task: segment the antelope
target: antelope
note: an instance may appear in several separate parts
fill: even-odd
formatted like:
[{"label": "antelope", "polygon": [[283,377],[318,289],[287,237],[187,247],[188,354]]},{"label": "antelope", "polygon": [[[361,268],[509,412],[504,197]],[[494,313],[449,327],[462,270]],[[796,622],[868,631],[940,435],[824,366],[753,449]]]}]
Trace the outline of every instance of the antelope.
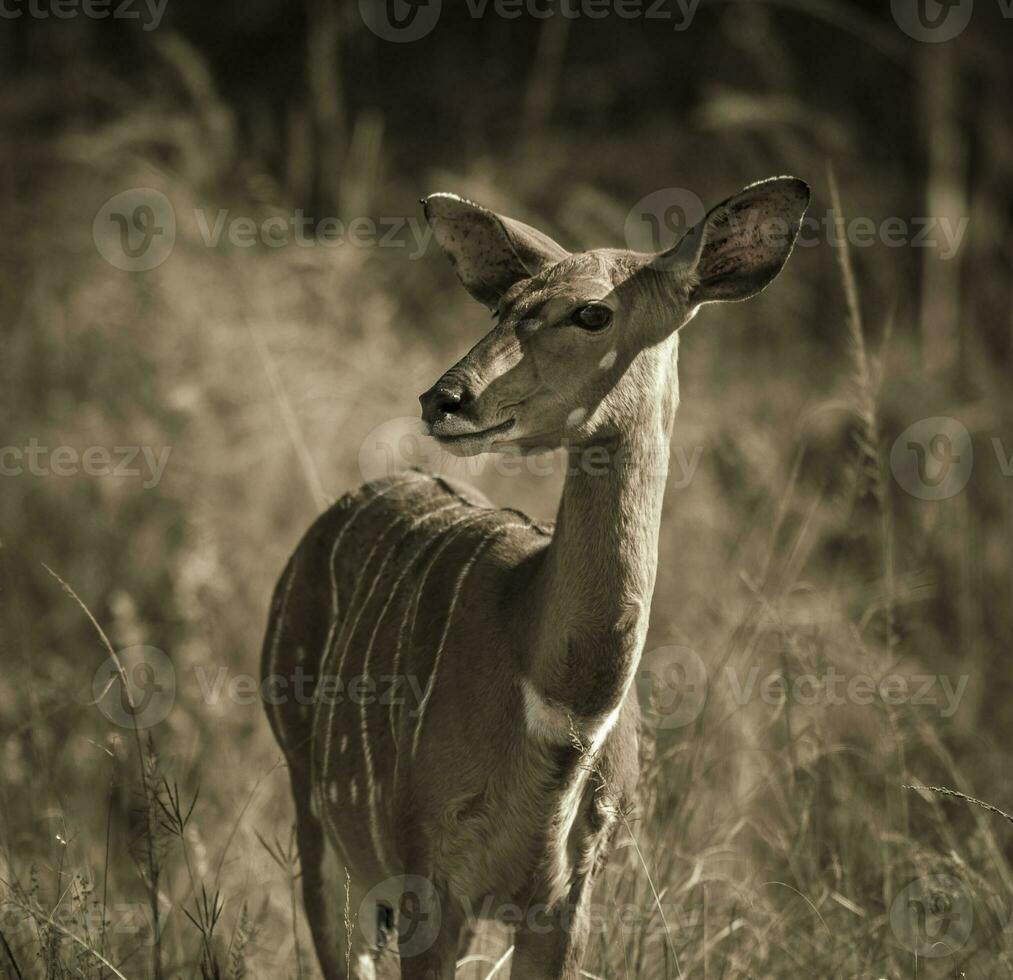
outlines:
[{"label": "antelope", "polygon": [[[554,530],[439,477],[411,470],[368,483],[340,499],[310,526],[275,588],[263,653],[266,710],[290,771],[305,909],[325,980],[396,975],[405,980],[450,980],[476,910],[516,909],[510,976],[517,980],[577,980],[588,935],[591,892],[636,789],[639,706],[633,682],[645,641],[657,567],[659,530],[678,387],[679,330],[707,303],[749,299],[776,278],[793,246],[811,194],[803,180],[779,176],[749,186],[717,207],[669,249],[651,254],[604,248],[572,254],[538,230],[448,193],[424,199],[425,217],[468,293],[495,313],[494,328],[419,398],[427,432],[455,456],[564,448],[568,466]],[[287,697],[281,681],[301,676],[310,696]],[[405,697],[387,696],[398,679]]]}]

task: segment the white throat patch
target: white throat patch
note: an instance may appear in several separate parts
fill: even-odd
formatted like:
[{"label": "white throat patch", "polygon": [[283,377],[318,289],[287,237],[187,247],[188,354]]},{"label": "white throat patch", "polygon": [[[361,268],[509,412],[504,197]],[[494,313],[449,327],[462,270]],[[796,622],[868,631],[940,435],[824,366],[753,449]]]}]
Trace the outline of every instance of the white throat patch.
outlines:
[{"label": "white throat patch", "polygon": [[604,716],[589,718],[575,717],[563,707],[544,697],[529,678],[523,676],[521,684],[524,703],[525,727],[528,735],[538,741],[555,745],[576,744],[575,739],[592,754],[597,752],[617,720],[622,703]]}]

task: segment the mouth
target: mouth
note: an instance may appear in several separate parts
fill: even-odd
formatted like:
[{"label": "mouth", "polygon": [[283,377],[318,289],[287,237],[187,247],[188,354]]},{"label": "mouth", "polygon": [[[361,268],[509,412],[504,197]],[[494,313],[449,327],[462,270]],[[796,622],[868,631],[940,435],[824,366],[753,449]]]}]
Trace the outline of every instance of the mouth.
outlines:
[{"label": "mouth", "polygon": [[502,423],[485,429],[453,434],[443,434],[430,427],[430,434],[442,444],[447,445],[458,445],[470,442],[485,442],[512,429],[516,423],[516,419],[510,419]]}]

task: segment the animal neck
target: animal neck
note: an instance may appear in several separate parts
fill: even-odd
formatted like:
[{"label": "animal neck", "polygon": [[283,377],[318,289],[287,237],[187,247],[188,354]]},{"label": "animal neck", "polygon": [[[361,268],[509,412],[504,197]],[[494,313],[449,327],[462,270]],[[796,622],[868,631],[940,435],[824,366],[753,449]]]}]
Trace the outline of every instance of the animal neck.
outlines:
[{"label": "animal neck", "polygon": [[641,354],[628,369],[639,390],[650,393],[607,434],[570,449],[567,475],[557,516],[556,530],[537,574],[534,642],[526,695],[530,707],[537,697],[544,711],[555,713],[556,728],[562,714],[573,724],[592,723],[618,711],[632,679],[644,645],[656,575],[660,521],[669,460],[669,446],[678,396],[675,338]]}]

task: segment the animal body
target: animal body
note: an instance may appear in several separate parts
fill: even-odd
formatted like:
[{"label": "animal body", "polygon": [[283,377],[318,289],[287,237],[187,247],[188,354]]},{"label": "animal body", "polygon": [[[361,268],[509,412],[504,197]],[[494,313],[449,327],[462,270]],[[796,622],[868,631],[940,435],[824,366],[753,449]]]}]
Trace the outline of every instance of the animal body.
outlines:
[{"label": "animal body", "polygon": [[435,194],[424,201],[427,219],[467,291],[496,314],[493,329],[421,397],[423,419],[433,437],[455,455],[565,448],[569,466],[554,528],[546,528],[434,476],[409,471],[364,486],[339,500],[312,525],[286,566],[275,591],[262,658],[267,712],[291,772],[306,911],[325,980],[391,975],[408,980],[449,980],[473,918],[510,909],[515,942],[509,974],[515,980],[577,980],[588,935],[590,894],[635,791],[638,772],[638,706],[633,682],[647,633],[671,433],[678,400],[678,332],[705,303],[746,299],[775,278],[791,252],[810,194],[798,178],[777,177],[752,185],[720,205],[672,247],[654,255],[607,248],[572,254],[541,232],[450,194]]}]

